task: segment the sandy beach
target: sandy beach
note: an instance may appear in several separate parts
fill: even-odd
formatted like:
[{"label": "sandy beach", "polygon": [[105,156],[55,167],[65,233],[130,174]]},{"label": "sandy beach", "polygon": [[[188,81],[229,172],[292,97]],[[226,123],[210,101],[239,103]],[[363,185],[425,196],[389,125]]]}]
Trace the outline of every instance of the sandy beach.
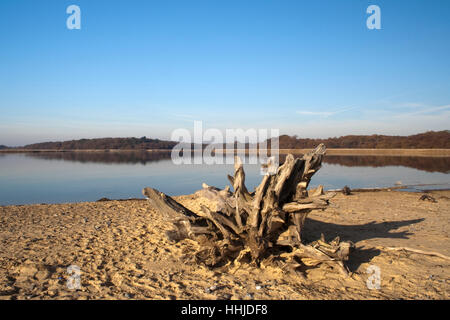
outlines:
[{"label": "sandy beach", "polygon": [[[435,191],[430,193],[438,202],[419,201],[421,194],[393,191],[355,193],[349,196],[338,194],[326,210],[311,212],[303,235],[308,242],[318,239],[322,231],[328,240],[339,234],[343,240],[351,240],[357,245],[348,264],[353,276],[345,278],[338,272],[326,266],[306,270],[305,278],[274,267],[256,268],[243,265],[234,274],[206,268],[188,258],[198,245],[190,239],[171,243],[164,234],[170,227],[145,200],[90,202],[73,204],[8,206],[0,207],[0,298],[5,299],[448,299],[450,291],[450,260],[443,257],[390,249],[404,247],[450,256],[449,235],[450,191]],[[66,270],[71,264],[80,267],[81,287],[78,291],[69,289],[66,284],[70,276]],[[370,275],[366,271],[371,264],[380,268],[381,289],[368,289],[366,282]],[[200,204],[210,205],[207,200],[190,195],[175,198],[191,210],[198,210]]]}]

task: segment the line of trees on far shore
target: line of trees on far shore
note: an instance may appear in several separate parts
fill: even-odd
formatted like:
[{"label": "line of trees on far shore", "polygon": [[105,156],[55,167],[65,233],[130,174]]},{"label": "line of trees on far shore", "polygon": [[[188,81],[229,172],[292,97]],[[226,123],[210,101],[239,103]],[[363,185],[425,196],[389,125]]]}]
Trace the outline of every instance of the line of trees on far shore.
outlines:
[{"label": "line of trees on far shore", "polygon": [[117,149],[132,150],[155,149],[171,149],[178,143],[176,142],[154,139],[150,139],[145,137],[138,138],[109,138],[87,139],[74,140],[61,142],[46,142],[27,145],[22,148],[27,149],[32,149],[36,150],[43,149],[68,150],[96,150]]},{"label": "line of trees on far shore", "polygon": [[[356,148],[379,149],[450,149],[450,130],[446,131],[433,131],[407,136],[367,135],[350,135],[338,137],[322,139],[316,139],[302,138],[294,136],[283,135],[279,137],[279,147],[282,149],[306,149],[313,148],[322,142],[329,148]],[[42,149],[59,150],[106,150],[110,149],[129,150],[162,149],[171,150],[178,142],[156,139],[151,139],[144,136],[140,138],[109,138],[85,139],[57,142],[47,142],[31,144],[17,148],[21,149],[38,150]],[[0,149],[9,148],[0,144]]]},{"label": "line of trees on far shore", "polygon": [[323,139],[305,139],[284,135],[279,137],[279,144],[281,149],[299,149],[312,148],[321,143],[325,144],[327,148],[356,148],[379,149],[431,149],[446,149],[450,148],[450,131],[440,131],[436,132],[432,131],[408,136],[367,135],[352,135]]}]

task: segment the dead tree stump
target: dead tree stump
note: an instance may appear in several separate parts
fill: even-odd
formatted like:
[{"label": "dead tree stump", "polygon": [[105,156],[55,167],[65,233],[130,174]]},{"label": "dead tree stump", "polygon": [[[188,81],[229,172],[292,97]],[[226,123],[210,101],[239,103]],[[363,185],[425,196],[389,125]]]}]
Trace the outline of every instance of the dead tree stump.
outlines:
[{"label": "dead tree stump", "polygon": [[266,174],[254,192],[249,192],[245,185],[245,174],[241,160],[236,156],[234,176],[228,176],[234,192],[228,187],[222,190],[203,184],[203,188],[195,193],[199,196],[207,198],[216,203],[215,212],[203,206],[201,212],[192,212],[168,196],[152,188],[144,188],[143,193],[153,206],[173,224],[174,228],[168,235],[172,240],[181,240],[187,238],[197,241],[202,249],[196,255],[199,260],[212,267],[227,265],[232,263],[239,264],[246,259],[250,263],[258,265],[263,261],[271,261],[278,260],[294,269],[304,266],[314,266],[324,263],[338,266],[341,271],[347,274],[347,269],[344,264],[348,257],[353,246],[352,242],[340,242],[338,237],[329,243],[323,238],[309,245],[302,244],[302,233],[307,215],[313,210],[325,209],[334,193],[324,193],[322,186],[314,190],[307,190],[311,178],[320,168],[326,149],[322,143],[317,148],[300,158],[296,158],[291,154],[287,155],[285,162],[277,169],[275,174]]}]

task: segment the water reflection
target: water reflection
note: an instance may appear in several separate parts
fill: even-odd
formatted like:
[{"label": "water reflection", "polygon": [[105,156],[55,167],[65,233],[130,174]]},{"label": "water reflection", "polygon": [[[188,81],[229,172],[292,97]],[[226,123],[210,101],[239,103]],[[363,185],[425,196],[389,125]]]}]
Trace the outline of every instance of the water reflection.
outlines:
[{"label": "water reflection", "polygon": [[400,156],[336,156],[327,156],[324,158],[324,162],[330,164],[336,164],[349,167],[373,167],[398,166],[407,167],[429,172],[433,172],[450,173],[450,157],[422,157]]},{"label": "water reflection", "polygon": [[[226,175],[234,172],[233,164],[219,165],[176,165],[171,161],[170,152],[49,152],[0,154],[0,205],[35,203],[53,203],[87,201],[94,201],[104,197],[112,199],[140,198],[142,188],[150,186],[170,195],[190,194],[201,188],[202,182],[222,188],[227,185]],[[449,158],[400,157],[344,156],[326,156],[321,170],[314,176],[311,186],[324,185],[325,189],[337,189],[347,185],[351,188],[391,187],[399,181],[408,186],[422,184],[441,185],[437,188],[449,188]],[[261,181],[260,164],[249,164],[250,160],[257,162],[255,156],[245,160],[246,184],[249,190],[253,190]],[[281,162],[286,157],[282,155]]]},{"label": "water reflection", "polygon": [[152,152],[140,151],[122,152],[101,151],[97,152],[42,152],[26,153],[25,156],[48,160],[57,160],[72,161],[84,163],[110,163],[121,164],[119,163],[135,164],[139,163],[144,165],[148,162],[154,162],[171,159],[171,151],[156,151]]},{"label": "water reflection", "polygon": [[[399,166],[406,167],[428,172],[450,173],[450,157],[424,157],[402,156],[347,156],[327,155],[324,159],[324,163],[344,166],[349,167],[372,167]],[[172,157],[170,151],[155,151],[153,152],[140,151],[136,152],[44,152],[26,153],[26,156],[36,158],[48,160],[57,160],[72,161],[84,163],[113,163],[118,164],[122,163],[133,164],[144,164],[164,160],[168,160]],[[280,155],[280,163],[284,162],[286,155]]]}]

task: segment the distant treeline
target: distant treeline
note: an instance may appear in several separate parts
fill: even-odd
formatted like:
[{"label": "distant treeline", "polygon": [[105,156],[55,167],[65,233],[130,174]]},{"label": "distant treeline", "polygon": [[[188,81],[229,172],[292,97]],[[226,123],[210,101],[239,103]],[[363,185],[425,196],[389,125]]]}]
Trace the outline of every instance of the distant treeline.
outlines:
[{"label": "distant treeline", "polygon": [[6,149],[9,147],[2,145],[0,145],[0,150],[2,149]]},{"label": "distant treeline", "polygon": [[150,139],[145,137],[139,138],[109,138],[87,139],[75,140],[60,142],[48,142],[32,144],[24,146],[25,149],[36,149],[34,150],[43,149],[68,150],[80,150],[101,149],[99,150],[112,149],[139,150],[146,149],[172,149],[177,143],[175,142],[156,139]]},{"label": "distant treeline", "polygon": [[[323,142],[327,148],[356,148],[379,149],[450,149],[450,131],[448,131],[429,132],[408,136],[367,135],[352,135],[323,139],[308,139],[285,135],[280,136],[279,141],[279,147],[282,149],[304,149],[313,148]],[[172,149],[178,142],[155,139],[150,139],[145,137],[139,138],[110,138],[86,139],[58,142],[48,142],[32,144],[19,148],[22,149],[32,149],[37,150],[41,149],[64,150],[84,150],[95,149],[100,150],[113,149],[132,150],[155,149]],[[0,149],[7,148],[4,146],[0,146]]]},{"label": "distant treeline", "polygon": [[323,139],[304,139],[285,135],[280,136],[279,143],[280,148],[285,149],[299,149],[312,148],[323,142],[327,148],[356,148],[379,149],[446,149],[450,148],[450,131],[439,131],[437,132],[431,131],[429,132],[408,136],[364,135],[352,135]]}]

